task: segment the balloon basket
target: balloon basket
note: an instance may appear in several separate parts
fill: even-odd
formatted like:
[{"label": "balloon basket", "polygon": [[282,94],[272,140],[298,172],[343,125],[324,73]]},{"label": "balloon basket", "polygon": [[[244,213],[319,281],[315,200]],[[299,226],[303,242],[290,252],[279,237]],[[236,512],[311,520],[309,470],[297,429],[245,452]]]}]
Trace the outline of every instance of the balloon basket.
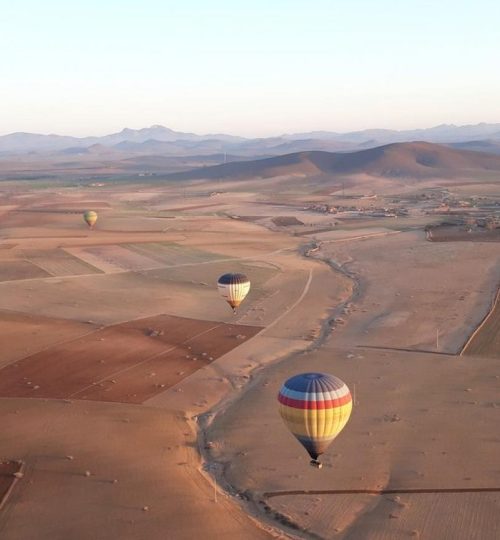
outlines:
[{"label": "balloon basket", "polygon": [[310,465],[313,467],[318,468],[316,469],[321,469],[323,465],[322,464],[321,462],[315,459],[314,459],[310,461]]}]

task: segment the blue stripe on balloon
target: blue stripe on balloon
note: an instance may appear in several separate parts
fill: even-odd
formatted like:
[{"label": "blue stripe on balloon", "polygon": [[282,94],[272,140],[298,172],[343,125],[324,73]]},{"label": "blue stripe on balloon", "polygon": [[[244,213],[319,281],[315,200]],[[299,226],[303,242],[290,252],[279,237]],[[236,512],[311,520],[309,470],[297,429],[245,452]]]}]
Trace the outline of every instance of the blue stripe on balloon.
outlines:
[{"label": "blue stripe on balloon", "polygon": [[344,386],[344,383],[335,377],[327,374],[319,373],[307,373],[303,374],[297,375],[287,380],[284,384],[286,388],[292,391],[303,392],[310,392],[338,390]]},{"label": "blue stripe on balloon", "polygon": [[342,397],[348,394],[349,391],[346,385],[342,385],[344,386],[337,390],[333,389],[325,392],[304,392],[300,391],[292,390],[286,386],[283,386],[280,391],[280,394],[289,398],[298,400],[309,401],[315,401],[334,400]]}]

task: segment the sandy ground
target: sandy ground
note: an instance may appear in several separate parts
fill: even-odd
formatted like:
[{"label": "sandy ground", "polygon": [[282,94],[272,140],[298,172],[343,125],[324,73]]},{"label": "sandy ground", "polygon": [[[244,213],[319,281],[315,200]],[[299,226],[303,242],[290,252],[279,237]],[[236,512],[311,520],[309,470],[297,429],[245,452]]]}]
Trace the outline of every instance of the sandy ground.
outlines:
[{"label": "sandy ground", "polygon": [[[498,244],[428,243],[422,231],[395,232],[385,221],[350,223],[340,233],[325,233],[321,249],[301,258],[298,247],[313,240],[270,231],[254,222],[224,217],[235,209],[244,216],[274,216],[304,217],[300,207],[307,199],[299,179],[273,202],[274,191],[291,179],[254,184],[225,183],[226,194],[208,197],[218,184],[190,186],[188,190],[118,187],[90,194],[71,189],[9,194],[1,218],[0,261],[25,261],[52,275],[0,282],[0,305],[3,323],[1,365],[6,366],[36,353],[41,356],[100,328],[164,314],[202,320],[219,327],[221,323],[265,327],[252,338],[224,350],[172,384],[140,397],[144,404],[104,403],[99,391],[87,400],[0,397],[2,424],[0,458],[24,460],[26,475],[18,481],[0,515],[0,538],[8,540],[51,540],[197,538],[255,538],[284,537],[373,539],[419,538],[460,540],[497,538],[500,534],[499,494],[479,490],[500,488],[498,420],[498,361],[490,357],[455,356],[487,311],[498,282]],[[304,451],[284,427],[277,413],[276,394],[285,377],[310,369],[329,371],[345,379],[356,399],[351,421],[326,455],[321,472],[311,468]],[[250,274],[253,287],[236,318],[213,287],[217,276],[229,269]],[[74,210],[87,202],[106,201],[96,231],[88,231]],[[133,336],[110,333],[103,350],[138,353]],[[345,490],[402,491],[394,494],[335,494]],[[394,189],[393,183],[383,181],[372,188]],[[50,202],[53,212],[33,212]],[[61,380],[49,383],[64,386],[68,381],[61,370]],[[311,221],[320,226],[325,218],[311,215]],[[425,489],[428,493],[403,493],[413,489]],[[214,476],[227,492],[213,486]],[[413,225],[423,224],[420,214]]]},{"label": "sandy ground", "polygon": [[113,537],[127,539],[152,538],[176,538],[189,540],[199,537],[200,528],[211,538],[231,538],[253,539],[268,538],[268,534],[262,531],[222,494],[214,502],[214,489],[197,469],[198,461],[193,434],[183,417],[164,410],[118,404],[11,399],[1,399],[0,403],[3,430],[2,453],[16,455],[26,463],[25,475],[12,494],[8,505],[0,515],[0,537],[5,540],[49,539],[106,540]]},{"label": "sandy ground", "polygon": [[[207,436],[217,443],[210,451],[213,459],[219,463],[229,484],[249,494],[257,508],[264,509],[271,519],[294,525],[289,529],[322,538],[403,538],[407,537],[463,539],[476,538],[495,539],[500,534],[499,493],[480,493],[483,488],[500,490],[499,439],[496,430],[500,373],[495,359],[454,356],[490,307],[498,282],[498,251],[489,244],[441,244],[439,248],[425,240],[423,233],[412,232],[342,244],[326,244],[318,255],[332,260],[357,279],[358,286],[352,303],[336,321],[333,334],[319,350],[294,355],[257,377],[241,400],[217,416]],[[307,455],[286,430],[277,412],[276,396],[283,381],[295,373],[310,370],[333,372],[348,383],[356,401],[351,421],[324,458],[324,469],[316,472],[309,467]],[[419,489],[451,489],[449,494],[336,495],[334,490],[404,490]],[[291,491],[320,491],[320,493],[287,495]],[[439,331],[438,351],[448,354],[436,354],[436,327]],[[464,489],[471,489],[472,493],[459,493]],[[453,266],[443,271],[446,262]]]},{"label": "sandy ground", "polygon": [[360,297],[345,329],[336,329],[334,338],[336,343],[344,345],[375,346],[458,353],[471,332],[487,313],[500,281],[500,245],[487,243],[434,243],[425,241],[424,232],[409,232],[345,244],[327,244],[324,248],[324,254],[360,278]]},{"label": "sandy ground", "polygon": [[[414,529],[421,529],[429,498],[401,495],[402,501],[410,500],[409,508],[389,508],[374,496],[338,497],[327,492],[337,490],[431,489],[500,488],[500,469],[498,461],[500,438],[492,428],[496,423],[500,401],[498,395],[499,373],[497,361],[448,357],[440,355],[378,351],[360,354],[355,351],[334,348],[331,342],[320,351],[299,355],[271,369],[256,379],[248,393],[234,406],[217,419],[209,437],[221,444],[210,452],[225,464],[227,480],[241,491],[252,490],[257,501],[264,500],[274,510],[289,516],[302,527],[325,538],[403,538]],[[283,380],[304,369],[334,372],[344,380],[356,394],[356,402],[351,421],[323,459],[324,467],[321,471],[311,470],[307,455],[287,431],[276,411],[276,395]],[[484,537],[485,525],[495,521],[498,533],[498,496],[475,494],[476,505],[470,515],[478,514],[477,521],[471,518],[466,529],[458,521],[443,538],[471,538],[479,526],[484,538],[495,538],[494,534]],[[291,496],[268,499],[262,493],[286,493],[292,490],[317,490],[325,492],[296,498]],[[448,500],[457,504],[447,512],[457,512],[464,503],[457,494]],[[408,523],[393,522],[389,514],[396,511]],[[373,515],[382,522],[373,530]],[[314,519],[321,514],[331,520]],[[426,525],[429,534],[434,526]],[[439,522],[439,513],[432,518]]]}]

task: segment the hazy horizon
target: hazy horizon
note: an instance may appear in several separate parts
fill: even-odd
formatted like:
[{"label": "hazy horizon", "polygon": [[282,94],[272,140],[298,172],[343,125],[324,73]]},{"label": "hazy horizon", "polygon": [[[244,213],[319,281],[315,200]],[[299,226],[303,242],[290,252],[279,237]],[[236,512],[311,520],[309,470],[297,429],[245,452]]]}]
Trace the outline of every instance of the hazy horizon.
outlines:
[{"label": "hazy horizon", "polygon": [[201,133],[220,132],[262,137],[284,133],[321,130],[352,131],[374,126],[392,129],[408,129],[441,124],[474,124],[488,119],[500,121],[500,73],[495,69],[500,45],[497,23],[500,6],[491,0],[482,0],[473,4],[448,0],[435,4],[404,5],[394,0],[383,0],[375,5],[365,0],[345,4],[316,0],[309,3],[279,0],[270,5],[260,0],[246,7],[222,0],[206,4],[198,0],[181,5],[150,0],[140,4],[110,1],[104,6],[97,1],[75,2],[25,0],[5,7],[0,22],[0,45],[10,54],[5,55],[0,92],[1,133],[24,132],[53,133],[83,136],[116,132],[127,126],[165,125],[179,130]]},{"label": "hazy horizon", "polygon": [[92,132],[81,134],[50,131],[45,132],[23,131],[12,131],[6,132],[0,131],[0,137],[15,134],[22,133],[47,136],[54,135],[80,138],[95,137],[101,137],[115,133],[119,133],[127,129],[136,131],[143,129],[148,129],[156,127],[163,127],[171,130],[175,132],[180,132],[191,133],[202,136],[222,134],[227,135],[251,138],[279,137],[285,135],[289,135],[301,133],[328,132],[336,132],[341,134],[359,131],[378,130],[401,131],[424,130],[447,126],[452,127],[460,127],[499,124],[500,120],[488,122],[482,121],[468,124],[446,123],[434,125],[402,127],[403,128],[394,128],[383,126],[369,126],[351,130],[321,129],[298,130],[264,135],[244,135],[240,133],[230,132],[217,132],[213,130],[205,132],[198,132],[194,130],[186,129],[185,131],[166,124],[154,124],[142,126],[125,126],[112,131]]}]

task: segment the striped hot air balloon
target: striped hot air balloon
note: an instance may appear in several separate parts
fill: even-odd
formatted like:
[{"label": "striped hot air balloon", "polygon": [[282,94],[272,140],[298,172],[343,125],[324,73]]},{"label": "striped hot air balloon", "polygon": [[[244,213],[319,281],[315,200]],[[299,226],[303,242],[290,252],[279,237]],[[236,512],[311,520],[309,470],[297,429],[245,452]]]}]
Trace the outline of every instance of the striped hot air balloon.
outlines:
[{"label": "striped hot air balloon", "polygon": [[97,220],[97,213],[94,211],[85,211],[83,215],[84,220],[90,228],[93,228]]},{"label": "striped hot air balloon", "polygon": [[321,373],[303,373],[288,379],[283,385],[278,396],[280,414],[286,426],[304,447],[312,458],[311,465],[322,468],[318,458],[344,428],[350,416],[352,408],[352,399],[349,389],[345,383],[333,375]]},{"label": "striped hot air balloon", "polygon": [[246,275],[239,273],[228,273],[219,277],[217,284],[219,293],[229,304],[233,308],[233,312],[236,312],[236,309],[241,303],[247,295],[250,289],[250,281]]}]

